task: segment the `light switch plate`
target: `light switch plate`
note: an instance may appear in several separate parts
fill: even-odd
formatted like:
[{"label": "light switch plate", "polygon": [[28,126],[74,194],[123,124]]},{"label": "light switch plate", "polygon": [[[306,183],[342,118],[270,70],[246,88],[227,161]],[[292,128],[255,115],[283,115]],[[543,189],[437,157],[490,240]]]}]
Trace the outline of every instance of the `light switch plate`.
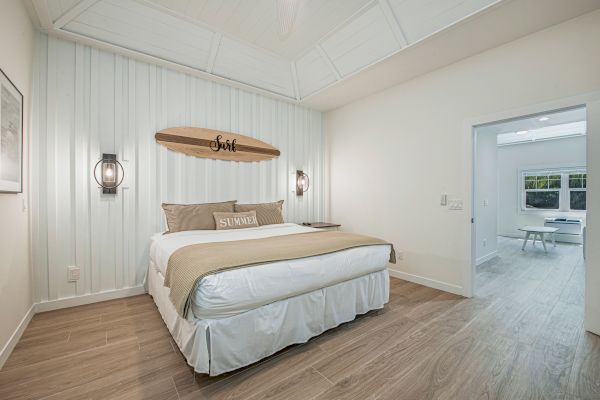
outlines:
[{"label": "light switch plate", "polygon": [[450,199],[448,202],[448,209],[451,210],[462,210],[463,208],[463,200],[461,199]]}]

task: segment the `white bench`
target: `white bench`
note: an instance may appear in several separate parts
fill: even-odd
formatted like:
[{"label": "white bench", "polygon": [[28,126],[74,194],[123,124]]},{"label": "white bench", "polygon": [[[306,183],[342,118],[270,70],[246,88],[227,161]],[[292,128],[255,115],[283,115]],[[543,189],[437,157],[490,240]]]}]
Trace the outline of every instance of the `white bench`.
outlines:
[{"label": "white bench", "polygon": [[543,245],[545,252],[547,252],[547,250],[545,238],[545,234],[552,234],[552,242],[554,247],[556,247],[555,234],[559,229],[557,228],[546,227],[530,226],[526,226],[518,230],[526,232],[526,234],[522,249],[524,251],[527,243],[532,233],[533,235],[533,246],[535,246],[536,238],[538,236]]}]

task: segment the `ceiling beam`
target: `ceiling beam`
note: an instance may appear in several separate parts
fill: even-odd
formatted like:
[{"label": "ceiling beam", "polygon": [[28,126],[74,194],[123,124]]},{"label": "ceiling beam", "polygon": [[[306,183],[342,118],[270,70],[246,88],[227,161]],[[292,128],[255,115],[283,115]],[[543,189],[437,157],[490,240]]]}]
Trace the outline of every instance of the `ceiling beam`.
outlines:
[{"label": "ceiling beam", "polygon": [[60,29],[76,18],[82,13],[93,5],[98,1],[96,0],[81,0],[81,1],[68,10],[64,13],[55,21],[54,21],[53,25],[55,29]]},{"label": "ceiling beam", "polygon": [[399,22],[395,16],[393,11],[390,6],[388,0],[378,0],[381,9],[387,21],[389,26],[393,33],[401,48],[407,47],[409,43]]},{"label": "ceiling beam", "polygon": [[48,7],[47,0],[32,0],[32,4],[36,14],[38,18],[42,29],[47,30],[51,30],[53,27],[52,20],[50,16]]},{"label": "ceiling beam", "polygon": [[296,100],[300,100],[299,82],[298,81],[296,64],[293,60],[290,64],[291,68],[291,73],[294,91],[295,96]]},{"label": "ceiling beam", "polygon": [[214,33],[211,39],[209,54],[207,62],[206,72],[212,73],[216,60],[221,43],[223,35],[218,32],[214,32]]},{"label": "ceiling beam", "polygon": [[341,80],[341,75],[340,73],[335,66],[329,56],[319,43],[315,46],[317,50],[323,59],[329,67],[338,81]]}]

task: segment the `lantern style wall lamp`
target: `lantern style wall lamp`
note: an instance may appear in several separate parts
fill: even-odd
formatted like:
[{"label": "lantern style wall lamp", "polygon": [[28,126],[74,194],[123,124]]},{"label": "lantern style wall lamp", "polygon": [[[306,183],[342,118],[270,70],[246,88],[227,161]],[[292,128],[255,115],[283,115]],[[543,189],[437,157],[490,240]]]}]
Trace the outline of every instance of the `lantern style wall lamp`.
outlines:
[{"label": "lantern style wall lamp", "polygon": [[99,186],[102,187],[102,193],[107,194],[117,194],[117,187],[123,182],[124,172],[121,162],[117,161],[116,154],[108,154],[104,153],[101,158],[96,164],[93,171],[94,177]]},{"label": "lantern style wall lamp", "polygon": [[309,178],[307,174],[300,170],[296,170],[296,195],[298,196],[302,196],[309,188]]}]

